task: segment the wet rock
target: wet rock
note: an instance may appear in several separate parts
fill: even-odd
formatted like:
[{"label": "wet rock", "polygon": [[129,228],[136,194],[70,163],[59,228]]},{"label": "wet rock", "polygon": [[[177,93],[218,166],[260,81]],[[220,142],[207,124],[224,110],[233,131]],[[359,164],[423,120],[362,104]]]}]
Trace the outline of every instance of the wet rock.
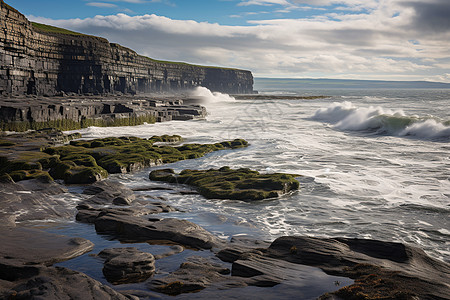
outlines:
[{"label": "wet rock", "polygon": [[331,277],[318,268],[297,264],[252,253],[234,262],[232,266],[232,276],[237,276],[251,278],[248,282],[249,285],[264,287],[271,287],[279,284],[285,282],[289,283],[290,285],[303,286],[309,285],[314,286],[314,281],[318,282],[328,280],[328,281],[335,280],[342,281],[346,279],[333,276],[333,279],[328,279]]},{"label": "wet rock", "polygon": [[170,246],[170,248],[171,250],[167,252],[157,255],[154,256],[156,260],[172,256],[180,253],[184,251],[184,247],[183,247],[179,245],[174,245]]},{"label": "wet rock", "polygon": [[[73,238],[47,233],[36,229],[18,228],[11,228],[9,229],[3,229],[0,238],[0,264],[8,265],[13,262],[18,265],[24,265],[40,264],[49,265],[76,257],[92,250],[94,244],[82,238]],[[9,275],[3,273],[3,277]]]},{"label": "wet rock", "polygon": [[50,183],[35,179],[33,180],[22,181],[18,183],[0,183],[0,223],[14,226],[16,221],[24,223],[36,220],[47,220],[68,219],[72,218],[75,211],[74,207],[68,206],[64,196],[67,191],[67,189],[57,183],[51,182]]},{"label": "wet rock", "polygon": [[262,254],[260,250],[263,250],[270,246],[270,242],[255,240],[247,237],[243,237],[239,236],[240,237],[232,237],[230,241],[226,246],[226,248],[219,251],[216,256],[223,261],[232,263],[242,257],[245,257],[252,253],[261,255]]},{"label": "wet rock", "polygon": [[120,248],[106,249],[100,252],[99,256],[105,259],[103,270],[103,273],[108,281],[114,284],[132,283],[145,281],[147,279],[155,273],[155,264],[154,266],[155,259],[152,254],[140,251],[132,247]]},{"label": "wet rock", "polygon": [[92,197],[84,201],[83,200],[83,204],[99,204],[104,205],[108,204],[121,205],[130,205],[136,198],[134,192],[130,189],[124,185],[119,182],[107,180],[103,181],[97,182],[87,187],[82,194],[93,195]]},{"label": "wet rock", "polygon": [[196,292],[200,291],[213,283],[228,281],[229,277],[224,275],[230,274],[230,270],[227,268],[206,258],[200,257],[190,257],[188,261],[181,264],[179,269],[168,276],[163,278],[151,281],[150,288],[155,291],[175,296],[184,293]]},{"label": "wet rock", "polygon": [[135,204],[131,207],[111,208],[96,208],[88,204],[84,203],[77,205],[78,212],[76,216],[76,220],[81,222],[88,223],[94,223],[96,218],[101,215],[104,215],[108,213],[125,215],[138,217],[139,216],[144,216],[152,214],[164,213],[176,211],[176,209],[166,204],[160,203],[156,203],[144,204]]},{"label": "wet rock", "polygon": [[0,282],[0,299],[47,299],[51,300],[64,299],[111,300],[109,299],[125,300],[130,299],[106,285],[104,285],[82,273],[58,267],[57,268],[40,266],[35,267],[36,272],[24,278],[12,281],[5,280]]},{"label": "wet rock", "polygon": [[275,240],[261,256],[250,255],[246,260],[241,254],[240,259],[233,263],[233,274],[273,274],[274,265],[280,265],[280,260],[290,264],[314,266],[323,270],[329,274],[349,277],[355,279],[355,283],[338,291],[334,294],[326,295],[324,299],[331,299],[336,296],[352,299],[374,299],[378,297],[383,297],[387,299],[441,299],[442,295],[450,295],[450,285],[447,279],[450,275],[450,264],[429,257],[420,249],[399,243],[387,242],[373,240],[338,238],[332,239],[305,237],[282,237]]},{"label": "wet rock", "polygon": [[192,248],[203,249],[209,249],[219,244],[219,240],[210,233],[198,225],[186,220],[170,218],[154,218],[136,217],[125,214],[112,213],[110,212],[103,215],[99,215],[94,222],[97,232],[104,233],[114,234],[129,241],[136,241],[134,242],[153,240],[166,240],[181,244]]}]

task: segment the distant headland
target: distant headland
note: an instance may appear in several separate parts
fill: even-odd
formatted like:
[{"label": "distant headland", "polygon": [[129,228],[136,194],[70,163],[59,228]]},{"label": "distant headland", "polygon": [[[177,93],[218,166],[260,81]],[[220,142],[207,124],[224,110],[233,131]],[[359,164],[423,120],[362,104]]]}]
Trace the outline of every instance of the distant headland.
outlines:
[{"label": "distant headland", "polygon": [[54,96],[62,93],[93,94],[123,93],[128,94],[183,90],[198,86],[202,86],[214,91],[229,93],[253,93],[253,77],[250,71],[236,69],[194,65],[185,63],[160,61],[139,55],[132,50],[117,44],[109,43],[108,40],[42,24],[32,23],[22,14],[4,2],[0,0],[0,49],[0,95],[21,95],[25,94]]}]

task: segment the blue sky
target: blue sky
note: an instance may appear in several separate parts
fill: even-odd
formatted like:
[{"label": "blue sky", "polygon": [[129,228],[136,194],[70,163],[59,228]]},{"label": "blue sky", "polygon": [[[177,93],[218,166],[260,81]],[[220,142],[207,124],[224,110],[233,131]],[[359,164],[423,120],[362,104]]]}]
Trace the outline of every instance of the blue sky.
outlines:
[{"label": "blue sky", "polygon": [[[7,0],[7,2],[26,15],[32,15],[56,19],[84,18],[93,17],[97,15],[106,15],[122,13],[132,16],[148,14],[154,14],[180,20],[195,20],[201,22],[219,23],[225,25],[246,25],[248,20],[253,20],[281,18],[306,18],[333,12],[337,7],[345,8],[341,5],[336,4],[328,5],[314,5],[306,4],[289,7],[282,4],[288,1],[256,1],[220,0],[152,0],[96,0],[92,1],[84,0],[41,0],[37,1],[29,0]],[[345,9],[339,11],[345,14]]]},{"label": "blue sky", "polygon": [[257,77],[332,78],[402,80],[425,80],[450,82],[450,0],[235,0],[92,0],[38,0],[6,0],[6,2],[20,11],[31,20],[103,37],[133,49],[140,54],[158,59],[250,69]]}]

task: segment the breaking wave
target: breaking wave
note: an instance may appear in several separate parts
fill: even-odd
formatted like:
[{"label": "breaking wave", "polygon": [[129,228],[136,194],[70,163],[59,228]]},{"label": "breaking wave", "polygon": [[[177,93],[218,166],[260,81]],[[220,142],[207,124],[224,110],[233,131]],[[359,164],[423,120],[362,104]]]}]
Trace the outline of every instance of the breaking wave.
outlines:
[{"label": "breaking wave", "polygon": [[378,134],[401,136],[409,136],[421,139],[450,139],[450,121],[444,121],[432,116],[423,117],[407,115],[401,110],[394,110],[371,106],[369,107],[356,107],[350,102],[347,101],[340,103],[335,102],[328,107],[317,110],[312,118],[332,124],[334,128],[342,130],[359,131],[369,131]]},{"label": "breaking wave", "polygon": [[202,101],[211,103],[224,102],[234,101],[235,99],[234,97],[230,96],[227,94],[223,94],[219,92],[212,92],[208,89],[204,87],[196,87],[195,89],[191,91],[189,96],[198,100],[202,100]]}]

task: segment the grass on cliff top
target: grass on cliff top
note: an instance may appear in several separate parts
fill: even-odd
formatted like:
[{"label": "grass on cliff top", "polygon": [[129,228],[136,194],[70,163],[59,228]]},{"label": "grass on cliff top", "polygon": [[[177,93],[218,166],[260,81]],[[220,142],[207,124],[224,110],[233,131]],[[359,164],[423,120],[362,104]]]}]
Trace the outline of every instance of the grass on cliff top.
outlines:
[{"label": "grass on cliff top", "polygon": [[[158,60],[143,56],[146,58],[154,62],[159,63],[168,64],[172,64],[181,65],[198,67],[205,68],[216,69],[235,70],[240,70],[242,69],[232,68],[223,67],[215,66],[208,66],[192,64],[184,62],[178,62],[170,61]],[[245,71],[244,69],[243,71]]]},{"label": "grass on cliff top", "polygon": [[80,33],[57,27],[56,27],[49,25],[33,22],[31,22],[33,26],[33,28],[43,32],[50,33],[55,33],[72,35],[83,36],[87,36],[87,35]]}]

